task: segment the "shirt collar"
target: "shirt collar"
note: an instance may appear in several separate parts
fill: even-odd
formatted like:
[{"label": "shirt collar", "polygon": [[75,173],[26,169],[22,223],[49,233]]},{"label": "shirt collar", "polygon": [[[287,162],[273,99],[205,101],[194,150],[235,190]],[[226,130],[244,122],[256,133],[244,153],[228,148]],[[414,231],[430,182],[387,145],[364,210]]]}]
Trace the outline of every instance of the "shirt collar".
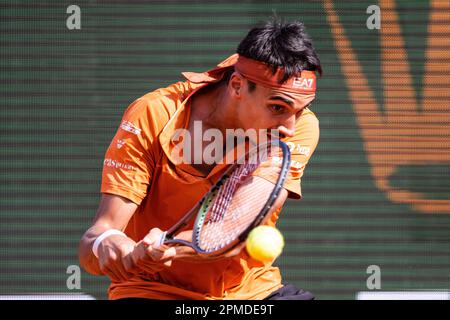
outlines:
[{"label": "shirt collar", "polygon": [[187,128],[190,115],[189,105],[190,99],[196,92],[210,84],[215,83],[221,80],[227,71],[233,68],[238,59],[238,54],[234,54],[221,62],[216,67],[207,71],[199,73],[193,72],[182,72],[182,75],[189,81],[194,84],[195,88],[184,100],[176,111],[169,120],[159,135],[159,140],[163,150],[169,160],[173,163],[175,162],[171,155],[171,152],[173,145],[172,137],[176,129],[181,128]]}]

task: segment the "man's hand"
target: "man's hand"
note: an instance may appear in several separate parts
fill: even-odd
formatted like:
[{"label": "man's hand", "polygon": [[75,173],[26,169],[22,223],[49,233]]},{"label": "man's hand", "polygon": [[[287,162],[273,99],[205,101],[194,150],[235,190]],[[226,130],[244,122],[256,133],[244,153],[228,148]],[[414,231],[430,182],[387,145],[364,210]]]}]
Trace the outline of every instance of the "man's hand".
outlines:
[{"label": "man's hand", "polygon": [[133,272],[144,272],[150,274],[155,273],[163,269],[171,266],[172,261],[176,254],[176,248],[163,245],[159,246],[159,242],[163,232],[157,228],[153,228],[144,238],[136,244],[132,252],[126,257],[126,261],[132,265],[130,270]]},{"label": "man's hand", "polygon": [[166,246],[157,247],[157,245],[162,233],[160,229],[154,227],[145,238],[137,243],[130,238],[119,235],[110,236],[103,240],[99,247],[98,254],[99,265],[100,269],[104,274],[109,276],[113,281],[118,282],[126,281],[134,275],[141,273],[153,274],[167,267],[171,266],[172,260],[176,253],[175,248],[170,248]]},{"label": "man's hand", "polygon": [[98,247],[98,261],[101,272],[110,277],[112,281],[119,282],[124,281],[133,276],[133,271],[136,269],[133,261],[130,257],[130,253],[134,251],[136,244],[132,239],[121,235],[113,235],[104,239]]}]

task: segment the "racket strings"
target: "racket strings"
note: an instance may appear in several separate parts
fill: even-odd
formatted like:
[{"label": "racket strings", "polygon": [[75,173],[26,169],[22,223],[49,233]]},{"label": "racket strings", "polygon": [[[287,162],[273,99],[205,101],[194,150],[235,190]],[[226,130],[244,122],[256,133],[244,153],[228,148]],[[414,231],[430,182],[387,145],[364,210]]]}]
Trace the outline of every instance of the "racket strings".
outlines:
[{"label": "racket strings", "polygon": [[[265,163],[263,176],[270,175],[276,178],[280,175],[280,161],[274,161],[268,153],[265,159],[260,158],[256,161],[247,162],[239,166],[230,175],[218,191],[212,205],[211,205],[201,228],[198,240],[199,247],[208,252],[217,251],[227,246],[241,235],[255,220],[259,216],[270,196],[273,190],[273,184],[269,183],[263,179],[253,179],[251,183],[247,183],[249,179],[252,179],[252,174],[262,166],[262,162]],[[266,159],[271,161],[269,165]],[[259,172],[255,175],[259,176]]]},{"label": "racket strings", "polygon": [[211,220],[202,226],[199,244],[202,249],[208,251],[216,251],[226,246],[232,242],[250,226],[255,220],[263,208],[273,189],[273,187],[265,181],[252,182],[251,187],[244,187],[238,188],[237,192],[240,200],[234,197],[228,205],[227,209],[220,220],[216,221]]},{"label": "racket strings", "polygon": [[231,199],[233,195],[241,183],[245,182],[245,178],[249,176],[258,166],[258,164],[249,163],[245,163],[237,168],[230,176],[219,190],[217,197],[211,209],[210,214],[210,218],[212,222],[217,222],[221,220],[224,216],[226,211],[231,203]]}]

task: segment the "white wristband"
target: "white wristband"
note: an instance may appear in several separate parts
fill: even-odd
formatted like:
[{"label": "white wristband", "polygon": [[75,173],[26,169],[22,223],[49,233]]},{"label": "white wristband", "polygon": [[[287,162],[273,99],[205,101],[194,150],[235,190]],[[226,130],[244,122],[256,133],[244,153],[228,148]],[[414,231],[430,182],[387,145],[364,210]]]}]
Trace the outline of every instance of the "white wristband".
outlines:
[{"label": "white wristband", "polygon": [[114,229],[109,229],[97,237],[92,247],[92,251],[96,258],[97,257],[98,259],[98,248],[100,244],[103,240],[109,236],[117,234],[117,235],[121,235],[126,237],[126,234],[118,230]]}]

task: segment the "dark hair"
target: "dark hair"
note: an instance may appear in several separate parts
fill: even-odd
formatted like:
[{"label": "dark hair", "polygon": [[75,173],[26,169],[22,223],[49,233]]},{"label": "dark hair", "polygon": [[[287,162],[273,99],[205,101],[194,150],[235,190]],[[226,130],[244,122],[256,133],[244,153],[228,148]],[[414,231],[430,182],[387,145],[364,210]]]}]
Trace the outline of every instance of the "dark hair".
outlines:
[{"label": "dark hair", "polygon": [[268,22],[263,27],[256,27],[250,30],[246,37],[242,40],[237,49],[237,53],[243,56],[266,63],[273,67],[273,72],[276,72],[277,67],[284,67],[285,74],[281,82],[284,82],[294,75],[304,70],[317,71],[321,76],[322,70],[319,58],[314,48],[311,40],[309,36],[306,32],[303,23],[299,22],[291,22],[285,23],[275,20]]}]

